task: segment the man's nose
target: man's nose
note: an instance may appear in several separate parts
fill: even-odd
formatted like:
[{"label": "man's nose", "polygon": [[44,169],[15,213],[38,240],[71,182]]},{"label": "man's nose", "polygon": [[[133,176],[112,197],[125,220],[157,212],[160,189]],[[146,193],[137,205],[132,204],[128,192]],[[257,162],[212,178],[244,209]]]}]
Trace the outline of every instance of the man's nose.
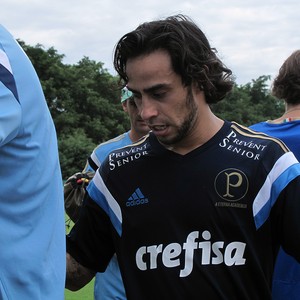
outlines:
[{"label": "man's nose", "polygon": [[144,120],[148,120],[158,115],[158,111],[157,106],[154,100],[149,99],[148,97],[144,97],[142,100],[141,105],[139,108],[139,113],[142,119]]}]

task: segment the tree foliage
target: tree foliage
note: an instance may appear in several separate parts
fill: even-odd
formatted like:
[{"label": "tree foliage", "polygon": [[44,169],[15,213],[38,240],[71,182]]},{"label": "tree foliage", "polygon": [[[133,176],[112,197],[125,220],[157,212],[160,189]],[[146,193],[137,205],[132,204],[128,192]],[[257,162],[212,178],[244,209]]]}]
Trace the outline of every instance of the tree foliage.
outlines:
[{"label": "tree foliage", "polygon": [[263,75],[249,83],[239,86],[235,85],[231,93],[222,101],[216,104],[212,105],[212,109],[219,117],[230,121],[234,121],[246,126],[249,126],[258,122],[274,119],[281,115],[284,111],[284,102],[271,95],[268,83],[270,76]]},{"label": "tree foliage", "polygon": [[117,78],[110,75],[101,62],[96,62],[84,56],[79,62],[73,65],[65,64],[63,62],[64,55],[59,54],[53,47],[45,50],[42,45],[38,44],[35,46],[26,45],[23,41],[18,41],[32,62],[40,79],[45,94],[46,100],[55,124],[57,132],[61,166],[64,179],[65,178],[83,169],[87,158],[98,144],[116,136],[129,129],[129,121],[120,104],[120,92],[117,85]]},{"label": "tree foliage", "polygon": [[[74,173],[82,170],[90,153],[98,144],[118,135],[129,129],[129,121],[127,115],[123,111],[120,104],[120,92],[117,86],[117,78],[113,76],[103,67],[103,63],[91,60],[87,57],[83,57],[78,63],[72,65],[63,63],[64,55],[58,53],[53,47],[46,49],[41,45],[31,46],[27,45],[22,41],[18,41],[31,60],[39,76],[52,117],[56,126],[62,172],[65,179]],[[276,118],[284,112],[284,103],[270,95],[268,83],[270,76],[264,75],[244,85],[235,85],[231,93],[222,101],[211,106],[214,113],[223,119],[234,121],[246,126],[262,121]]]}]

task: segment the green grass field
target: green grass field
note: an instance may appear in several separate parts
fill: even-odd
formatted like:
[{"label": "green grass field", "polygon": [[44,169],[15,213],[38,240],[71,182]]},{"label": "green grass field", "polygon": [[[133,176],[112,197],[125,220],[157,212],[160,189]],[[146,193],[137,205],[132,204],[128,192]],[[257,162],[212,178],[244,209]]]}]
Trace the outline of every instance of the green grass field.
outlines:
[{"label": "green grass field", "polygon": [[[65,300],[93,300],[94,282],[94,278],[90,283],[80,290],[75,292],[70,291],[66,289],[65,290]],[[69,226],[66,226],[66,233],[68,233],[72,227],[73,225],[72,221],[71,223],[70,221]],[[68,220],[68,216],[66,214],[66,220]]]},{"label": "green grass field", "polygon": [[93,300],[94,279],[90,282],[90,283],[80,290],[75,292],[70,291],[66,289],[65,292],[65,300]]}]

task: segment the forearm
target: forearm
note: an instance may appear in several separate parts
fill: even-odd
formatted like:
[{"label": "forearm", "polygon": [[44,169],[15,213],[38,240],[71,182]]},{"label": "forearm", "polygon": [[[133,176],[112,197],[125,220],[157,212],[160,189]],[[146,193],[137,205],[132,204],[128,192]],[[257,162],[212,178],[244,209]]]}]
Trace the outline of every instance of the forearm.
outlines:
[{"label": "forearm", "polygon": [[76,291],[80,289],[90,282],[95,275],[95,272],[85,267],[80,264],[68,253],[66,255],[67,268],[66,273],[66,280],[65,287],[70,290],[72,291]]}]

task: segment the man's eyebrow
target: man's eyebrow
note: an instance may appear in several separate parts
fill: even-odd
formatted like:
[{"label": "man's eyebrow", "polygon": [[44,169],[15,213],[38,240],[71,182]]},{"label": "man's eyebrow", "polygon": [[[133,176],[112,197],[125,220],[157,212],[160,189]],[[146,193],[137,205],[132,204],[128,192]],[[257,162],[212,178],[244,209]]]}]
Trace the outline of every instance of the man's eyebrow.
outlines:
[{"label": "man's eyebrow", "polygon": [[[144,89],[143,92],[146,93],[152,93],[160,89],[168,87],[168,86],[169,85],[165,84],[161,83],[163,84],[157,84],[148,88]],[[129,87],[128,86],[128,90],[129,90],[133,93],[134,93],[138,94],[139,92]]]}]

